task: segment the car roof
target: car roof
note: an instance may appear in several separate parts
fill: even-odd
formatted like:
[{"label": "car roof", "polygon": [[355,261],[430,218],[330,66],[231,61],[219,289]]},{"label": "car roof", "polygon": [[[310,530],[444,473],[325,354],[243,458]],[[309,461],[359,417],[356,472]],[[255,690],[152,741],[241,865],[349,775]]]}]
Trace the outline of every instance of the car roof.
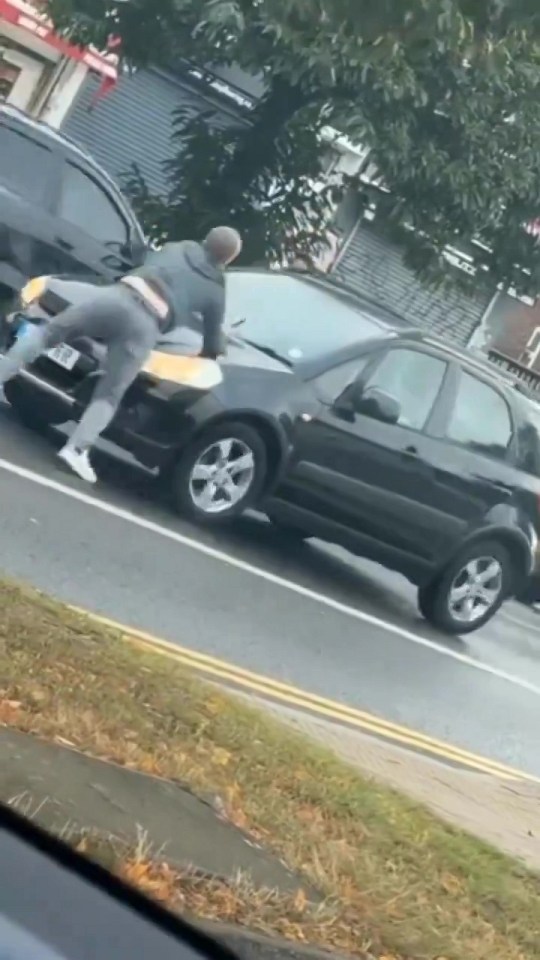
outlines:
[{"label": "car roof", "polygon": [[540,393],[530,387],[514,374],[490,361],[488,357],[479,352],[473,351],[469,348],[464,348],[427,334],[422,337],[422,342],[431,345],[444,352],[451,358],[464,365],[471,371],[486,375],[501,385],[510,389],[521,395],[524,400],[528,401],[537,407],[540,413]]},{"label": "car roof", "polygon": [[104,169],[82,145],[72,138],[41,120],[30,116],[18,108],[3,102],[0,106],[0,118],[12,121],[13,125],[33,132],[39,136],[46,137],[61,146],[68,149],[71,153],[83,161],[95,171],[117,192],[119,187]]},{"label": "car roof", "polygon": [[496,365],[483,354],[468,347],[463,347],[425,332],[421,338],[423,343],[432,346],[445,353],[452,359],[463,364],[476,371],[503,381],[510,386],[522,387],[526,390],[525,385],[514,375],[505,369]]}]

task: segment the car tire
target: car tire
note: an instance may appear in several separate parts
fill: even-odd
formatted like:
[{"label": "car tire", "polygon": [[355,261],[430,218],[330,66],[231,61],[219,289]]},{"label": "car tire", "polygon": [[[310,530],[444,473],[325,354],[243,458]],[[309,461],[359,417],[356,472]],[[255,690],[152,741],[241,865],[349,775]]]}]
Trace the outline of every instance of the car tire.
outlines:
[{"label": "car tire", "polygon": [[[268,456],[265,441],[255,428],[241,422],[226,421],[209,428],[195,438],[183,451],[172,475],[172,490],[174,504],[178,512],[198,523],[210,526],[224,524],[237,518],[249,508],[256,505],[264,489],[268,470]],[[241,460],[245,464],[241,470],[234,466]]]},{"label": "car tire", "polygon": [[[419,609],[425,619],[444,632],[453,635],[464,635],[479,629],[492,618],[511,593],[515,579],[511,554],[504,545],[494,540],[479,540],[460,550],[434,581],[419,588],[418,595]],[[488,576],[491,569],[492,575],[484,584],[474,582],[474,576]],[[484,597],[480,597],[480,590],[485,591]]]},{"label": "car tire", "polygon": [[44,432],[53,424],[53,420],[50,419],[20,390],[16,380],[12,380],[5,384],[3,390],[6,399],[19,420],[26,428],[36,432]]}]

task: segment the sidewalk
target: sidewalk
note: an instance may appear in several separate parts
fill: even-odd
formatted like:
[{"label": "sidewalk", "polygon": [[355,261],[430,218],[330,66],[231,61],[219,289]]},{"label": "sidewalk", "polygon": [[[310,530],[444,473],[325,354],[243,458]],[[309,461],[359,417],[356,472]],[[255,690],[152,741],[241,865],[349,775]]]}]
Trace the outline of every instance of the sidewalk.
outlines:
[{"label": "sidewalk", "polygon": [[466,830],[507,854],[519,858],[531,868],[540,871],[540,785],[523,781],[509,781],[451,766],[352,729],[313,717],[303,712],[242,695],[254,705],[265,709],[303,734],[325,745],[344,760],[376,780],[402,792],[451,824]]},{"label": "sidewalk", "polygon": [[227,821],[221,818],[212,806],[176,784],[85,756],[77,751],[45,742],[7,727],[0,727],[0,801],[9,804],[47,830],[67,837],[82,830],[96,830],[133,844],[139,841],[141,829],[146,834],[153,853],[164,857],[171,865],[180,867],[192,865],[211,875],[228,878],[240,873],[249,875],[257,887],[275,889],[285,893],[305,887],[278,859],[265,851]]}]

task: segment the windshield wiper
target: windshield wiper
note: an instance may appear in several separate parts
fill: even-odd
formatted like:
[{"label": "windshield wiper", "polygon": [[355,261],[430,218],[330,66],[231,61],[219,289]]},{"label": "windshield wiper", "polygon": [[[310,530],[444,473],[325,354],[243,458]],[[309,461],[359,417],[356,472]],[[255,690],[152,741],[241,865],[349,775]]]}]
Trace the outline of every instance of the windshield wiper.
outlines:
[{"label": "windshield wiper", "polygon": [[282,355],[270,347],[242,337],[245,343],[246,343],[265,354],[265,355],[282,363],[289,367],[293,367],[292,361],[288,358]]}]

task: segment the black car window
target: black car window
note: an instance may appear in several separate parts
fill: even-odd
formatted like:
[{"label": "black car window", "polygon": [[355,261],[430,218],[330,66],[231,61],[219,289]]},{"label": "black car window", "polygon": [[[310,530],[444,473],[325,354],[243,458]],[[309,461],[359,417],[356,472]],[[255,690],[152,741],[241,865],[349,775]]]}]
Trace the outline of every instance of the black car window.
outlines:
[{"label": "black car window", "polygon": [[128,224],[106,191],[92,178],[75,165],[67,162],[64,169],[59,213],[61,218],[76,226],[97,240],[103,242],[116,242],[123,245],[128,240],[129,234]]},{"label": "black car window", "polygon": [[362,357],[353,359],[332,368],[326,371],[314,380],[314,384],[319,392],[332,401],[338,398],[349,384],[358,377],[365,367],[372,354],[367,354]]},{"label": "black car window", "polygon": [[517,431],[516,458],[518,467],[535,476],[540,478],[540,405],[523,401],[522,405],[524,417]]},{"label": "black car window", "polygon": [[408,348],[396,348],[387,352],[373,373],[368,378],[364,386],[377,388],[392,396],[399,403],[401,410],[398,424],[416,430],[422,430],[425,426],[440,390],[447,367],[447,363],[438,357]]},{"label": "black car window", "polygon": [[504,457],[512,436],[512,424],[507,403],[497,391],[484,382],[469,374],[462,371],[455,402],[446,431],[446,438],[472,450],[494,457]]},{"label": "black car window", "polygon": [[4,184],[18,194],[25,200],[32,203],[42,203],[48,195],[50,183],[50,174],[53,164],[53,155],[50,149],[33,139],[12,129],[4,124],[0,124],[0,182]]}]

